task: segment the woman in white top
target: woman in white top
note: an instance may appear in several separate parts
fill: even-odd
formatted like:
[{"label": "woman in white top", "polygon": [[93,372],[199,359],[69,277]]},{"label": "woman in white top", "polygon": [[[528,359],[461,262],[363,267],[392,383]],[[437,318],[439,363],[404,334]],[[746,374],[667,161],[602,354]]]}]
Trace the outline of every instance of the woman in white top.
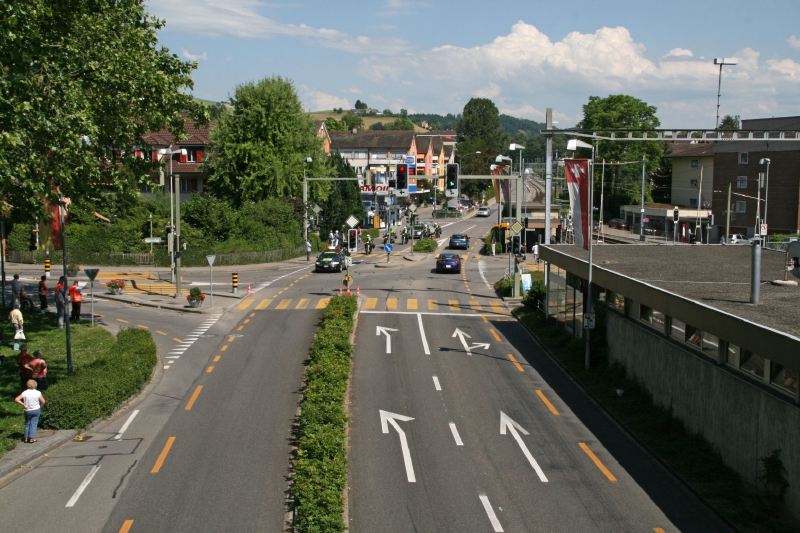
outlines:
[{"label": "woman in white top", "polygon": [[33,443],[37,442],[36,435],[36,431],[41,413],[41,407],[45,405],[46,401],[41,392],[37,390],[37,382],[31,378],[27,383],[28,388],[15,398],[15,402],[23,406],[24,410],[25,427],[24,432],[24,442],[29,443]]}]

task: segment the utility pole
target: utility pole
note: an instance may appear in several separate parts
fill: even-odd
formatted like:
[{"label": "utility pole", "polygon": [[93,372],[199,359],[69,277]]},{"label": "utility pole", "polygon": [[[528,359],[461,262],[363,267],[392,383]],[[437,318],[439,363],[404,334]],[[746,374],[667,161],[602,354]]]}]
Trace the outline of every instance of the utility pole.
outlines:
[{"label": "utility pole", "polygon": [[730,235],[731,202],[732,190],[732,182],[729,182],[728,188],[726,210],[726,219],[725,234],[724,239],[725,237],[726,242]]},{"label": "utility pole", "polygon": [[[546,135],[546,166],[545,173],[546,177],[545,198],[545,244],[550,244],[551,226],[552,181],[552,166],[553,160],[552,155],[552,134]],[[553,128],[553,119],[552,108],[546,108],[546,129],[549,130]]]},{"label": "utility pole", "polygon": [[176,298],[180,296],[182,292],[181,283],[181,271],[180,273],[181,263],[180,236],[180,197],[179,176],[175,175],[175,221],[176,225],[174,238],[175,242],[174,248],[175,262]]},{"label": "utility pole", "polygon": [[700,244],[702,244],[702,224],[700,214],[700,210],[702,206],[702,195],[703,173],[703,165],[701,165],[700,170],[699,184],[698,191],[697,209],[696,216],[696,225],[695,232],[697,236],[700,240]]},{"label": "utility pole", "polygon": [[644,217],[645,213],[644,200],[645,172],[646,168],[646,160],[644,154],[642,157],[642,166],[641,189],[641,198],[640,221],[640,240],[642,243],[645,239],[644,232]]}]

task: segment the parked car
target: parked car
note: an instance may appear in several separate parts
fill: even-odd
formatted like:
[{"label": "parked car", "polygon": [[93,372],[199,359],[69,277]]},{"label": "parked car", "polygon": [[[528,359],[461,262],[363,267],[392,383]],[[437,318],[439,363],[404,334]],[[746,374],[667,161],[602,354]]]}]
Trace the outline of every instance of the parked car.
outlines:
[{"label": "parked car", "polygon": [[334,251],[325,251],[319,255],[315,263],[315,272],[319,272],[332,271],[341,272],[344,264],[344,260],[341,254]]},{"label": "parked car", "polygon": [[726,241],[729,244],[748,244],[752,242],[741,234],[731,234]]},{"label": "parked car", "polygon": [[470,244],[470,239],[468,235],[464,234],[453,234],[449,240],[448,248],[453,249],[468,249]]},{"label": "parked car", "polygon": [[477,217],[489,217],[490,215],[490,208],[485,206],[479,208],[476,214]]},{"label": "parked car", "polygon": [[623,219],[617,218],[609,220],[608,224],[609,228],[624,230],[629,230],[630,228],[629,224]]},{"label": "parked car", "polygon": [[442,253],[437,257],[436,264],[436,272],[440,273],[445,272],[453,272],[460,273],[461,267],[461,260],[460,256],[454,253]]}]

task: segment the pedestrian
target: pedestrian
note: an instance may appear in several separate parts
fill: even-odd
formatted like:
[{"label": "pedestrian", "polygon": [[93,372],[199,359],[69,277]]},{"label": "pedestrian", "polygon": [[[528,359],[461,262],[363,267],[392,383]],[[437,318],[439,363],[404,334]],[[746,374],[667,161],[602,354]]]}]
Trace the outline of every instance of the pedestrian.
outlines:
[{"label": "pedestrian", "polygon": [[43,314],[47,311],[48,303],[48,288],[46,283],[47,275],[42,275],[38,284],[38,293],[40,301],[40,309]]},{"label": "pedestrian", "polygon": [[307,261],[310,261],[310,257],[312,249],[312,245],[310,241],[311,240],[306,239],[306,241],[305,245],[306,249]]},{"label": "pedestrian", "polygon": [[539,262],[539,244],[537,243],[536,242],[533,246],[533,252],[536,263],[537,265]]},{"label": "pedestrian", "polygon": [[32,371],[31,378],[37,382],[37,387],[39,391],[43,391],[47,389],[47,365],[39,350],[33,352],[33,358],[29,365]]},{"label": "pedestrian", "polygon": [[19,273],[13,275],[13,281],[11,282],[12,302],[12,308],[19,306],[21,303],[21,296],[23,287],[20,278]]},{"label": "pedestrian", "polygon": [[73,284],[69,289],[69,296],[71,304],[71,311],[70,320],[77,323],[80,319],[80,312],[81,308],[82,296],[79,284],[77,280]]},{"label": "pedestrian", "polygon": [[9,319],[14,330],[14,350],[19,350],[20,340],[25,340],[23,326],[24,323],[23,316],[20,310],[20,304],[16,303],[9,315]]},{"label": "pedestrian", "polygon": [[333,230],[330,230],[329,232],[328,241],[331,246],[335,246],[334,239],[334,235]]},{"label": "pedestrian", "polygon": [[496,254],[496,238],[493,234],[492,236],[491,243],[491,250],[492,256],[495,256]]},{"label": "pedestrian", "polygon": [[37,384],[35,380],[31,379],[27,381],[27,388],[15,398],[15,402],[23,406],[25,423],[24,428],[24,436],[23,441],[27,443],[37,443],[36,432],[41,413],[41,409],[46,403],[45,399],[41,392],[37,390]]},{"label": "pedestrian", "polygon": [[28,380],[32,379],[33,372],[33,368],[30,364],[33,360],[33,356],[27,351],[27,345],[22,345],[20,352],[17,356],[16,361],[18,366],[20,383],[19,388],[20,392],[24,391],[27,387]]},{"label": "pedestrian", "polygon": [[340,242],[340,234],[338,229],[337,229],[334,234],[334,246],[337,248]]},{"label": "pedestrian", "polygon": [[65,289],[67,281],[65,277],[61,276],[54,290],[55,292],[55,299],[57,310],[58,323],[60,328],[64,327],[66,308],[66,302]]}]

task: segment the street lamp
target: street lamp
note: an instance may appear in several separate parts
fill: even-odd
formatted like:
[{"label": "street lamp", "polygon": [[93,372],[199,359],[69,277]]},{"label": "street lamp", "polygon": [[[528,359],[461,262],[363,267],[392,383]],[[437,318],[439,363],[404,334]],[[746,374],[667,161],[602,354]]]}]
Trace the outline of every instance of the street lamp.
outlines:
[{"label": "street lamp", "polygon": [[[516,184],[515,189],[515,197],[517,205],[517,220],[521,222],[522,220],[522,206],[524,195],[523,157],[523,153],[525,146],[515,143],[511,143],[508,150],[512,151],[519,150],[519,165],[518,167],[519,179]],[[523,234],[520,240],[520,242],[524,245],[526,231],[523,229]]]},{"label": "street lamp", "polygon": [[714,64],[719,66],[718,88],[717,103],[716,120],[716,124],[715,128],[719,130],[719,111],[720,107],[721,87],[721,79],[723,66],[727,65],[732,66],[737,64],[737,58],[723,58],[714,58]]},{"label": "street lamp", "polygon": [[171,282],[175,284],[176,270],[176,265],[175,256],[176,252],[175,248],[177,244],[175,240],[175,205],[174,194],[173,155],[178,154],[183,155],[187,155],[187,150],[182,148],[180,149],[173,149],[171,144],[169,148],[163,148],[158,151],[161,156],[169,156],[169,178],[170,204],[170,238],[168,246],[170,253]]},{"label": "street lamp", "polygon": [[[303,197],[304,217],[303,226],[304,246],[308,251],[308,227],[309,225],[308,220],[308,201],[307,197],[308,193],[308,189],[306,175],[307,166],[313,162],[312,158],[307,156],[304,160],[303,171]],[[310,255],[307,251],[307,261],[310,261]]]},{"label": "street lamp", "polygon": [[[771,160],[770,158],[761,158],[759,162],[760,165],[766,165],[765,177],[766,183],[765,191],[764,224],[767,228],[767,229],[762,236],[763,240],[763,246],[766,246],[768,229],[768,222],[767,218],[768,210],[768,191],[769,175],[769,171]],[[759,192],[761,187],[760,180],[760,175],[759,178]],[[760,234],[760,227],[759,232]]]}]

